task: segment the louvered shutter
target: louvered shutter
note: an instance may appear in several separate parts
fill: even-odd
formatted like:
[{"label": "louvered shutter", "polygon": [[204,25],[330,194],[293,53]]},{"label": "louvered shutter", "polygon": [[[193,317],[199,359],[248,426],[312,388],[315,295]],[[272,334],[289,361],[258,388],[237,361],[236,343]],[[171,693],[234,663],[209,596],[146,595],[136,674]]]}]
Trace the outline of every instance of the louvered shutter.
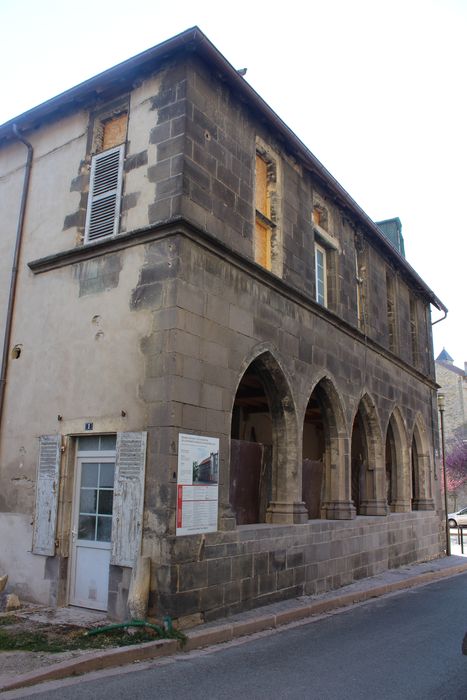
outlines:
[{"label": "louvered shutter", "polygon": [[40,436],[39,460],[38,464],[36,486],[35,519],[34,518],[32,551],[36,554],[52,556],[55,554],[55,535],[56,529],[59,485],[60,451],[61,435],[56,435]]},{"label": "louvered shutter", "polygon": [[97,239],[117,234],[119,221],[124,151],[124,144],[114,148],[110,149],[94,156],[92,160],[91,171],[90,188],[86,220],[85,237],[86,242],[91,242]]},{"label": "louvered shutter", "polygon": [[144,490],[147,432],[125,432],[117,434],[114,492],[112,526],[112,546],[111,563],[122,566],[133,567],[140,550],[141,544],[144,501]]}]

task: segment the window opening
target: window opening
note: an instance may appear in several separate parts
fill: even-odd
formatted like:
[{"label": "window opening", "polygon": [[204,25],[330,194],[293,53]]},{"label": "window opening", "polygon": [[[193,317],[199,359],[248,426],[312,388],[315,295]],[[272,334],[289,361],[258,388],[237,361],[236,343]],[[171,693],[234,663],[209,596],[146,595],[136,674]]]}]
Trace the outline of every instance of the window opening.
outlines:
[{"label": "window opening", "polygon": [[416,300],[412,297],[410,299],[410,331],[411,349],[412,361],[414,365],[418,365],[419,359],[419,342],[418,335],[417,312]]},{"label": "window opening", "polygon": [[255,225],[255,261],[270,271],[272,267],[272,232],[275,226],[272,220],[271,209],[271,200],[270,181],[272,174],[272,164],[267,161],[258,153],[256,153],[256,168],[255,197],[256,216]]},{"label": "window opening", "polygon": [[395,292],[394,278],[388,271],[386,274],[386,293],[387,313],[388,341],[389,349],[395,353],[397,345],[396,332],[396,315]]},{"label": "window opening", "polygon": [[315,298],[318,303],[324,306],[327,306],[327,252],[323,247],[316,243],[315,244]]}]

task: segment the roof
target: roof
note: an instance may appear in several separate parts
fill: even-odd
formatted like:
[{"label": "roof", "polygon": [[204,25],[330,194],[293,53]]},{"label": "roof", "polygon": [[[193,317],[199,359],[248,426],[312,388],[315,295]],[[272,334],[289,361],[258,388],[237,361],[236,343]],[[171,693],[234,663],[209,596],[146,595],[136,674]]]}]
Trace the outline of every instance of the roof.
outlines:
[{"label": "roof", "polygon": [[416,288],[425,295],[436,308],[447,313],[447,308],[387,239],[379,228],[322,164],[226,59],[201,31],[198,27],[193,27],[113,67],[24,113],[0,126],[0,143],[14,139],[13,124],[23,132],[36,128],[44,121],[87,106],[94,100],[102,97],[109,91],[130,89],[135,79],[153,71],[164,61],[180,53],[195,53],[216,69],[219,79],[227,83],[239,97],[276,131],[287,144],[289,149],[305,168],[317,176],[338,203],[362,225],[375,243],[407,274]]},{"label": "roof", "polygon": [[436,359],[437,362],[452,362],[454,361],[452,357],[449,354],[443,346],[443,349],[439,355]]}]

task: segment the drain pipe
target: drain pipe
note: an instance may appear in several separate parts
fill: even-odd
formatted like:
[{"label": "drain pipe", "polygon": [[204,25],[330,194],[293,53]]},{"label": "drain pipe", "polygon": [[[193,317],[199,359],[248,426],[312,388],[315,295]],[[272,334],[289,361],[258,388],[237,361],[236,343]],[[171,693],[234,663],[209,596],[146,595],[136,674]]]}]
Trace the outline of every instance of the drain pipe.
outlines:
[{"label": "drain pipe", "polygon": [[5,389],[8,360],[8,354],[11,336],[13,314],[14,310],[18,269],[26,206],[32,163],[33,153],[33,147],[21,134],[14,123],[12,129],[15,138],[25,145],[28,150],[19,212],[14,252],[10,280],[10,285],[6,316],[0,376],[0,428],[2,421]]}]

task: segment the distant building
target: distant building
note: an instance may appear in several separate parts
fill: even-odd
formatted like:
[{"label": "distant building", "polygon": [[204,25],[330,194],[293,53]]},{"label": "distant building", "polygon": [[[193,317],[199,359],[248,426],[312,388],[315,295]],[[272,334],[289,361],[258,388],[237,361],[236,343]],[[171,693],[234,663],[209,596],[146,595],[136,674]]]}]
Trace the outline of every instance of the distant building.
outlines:
[{"label": "distant building", "polygon": [[[452,358],[444,347],[442,351],[435,360],[436,379],[445,398],[444,426],[445,430],[446,454],[459,447],[460,443],[467,441],[467,363],[464,364],[464,369],[455,366]],[[448,507],[451,512],[467,505],[467,483],[458,488],[454,494],[448,494]]]},{"label": "distant building", "polygon": [[435,360],[436,379],[441,388],[440,392],[444,393],[445,397],[445,411],[444,418],[445,434],[446,444],[452,443],[455,440],[467,440],[467,364],[466,362],[463,369],[455,366],[452,358],[444,347],[442,351]]}]

